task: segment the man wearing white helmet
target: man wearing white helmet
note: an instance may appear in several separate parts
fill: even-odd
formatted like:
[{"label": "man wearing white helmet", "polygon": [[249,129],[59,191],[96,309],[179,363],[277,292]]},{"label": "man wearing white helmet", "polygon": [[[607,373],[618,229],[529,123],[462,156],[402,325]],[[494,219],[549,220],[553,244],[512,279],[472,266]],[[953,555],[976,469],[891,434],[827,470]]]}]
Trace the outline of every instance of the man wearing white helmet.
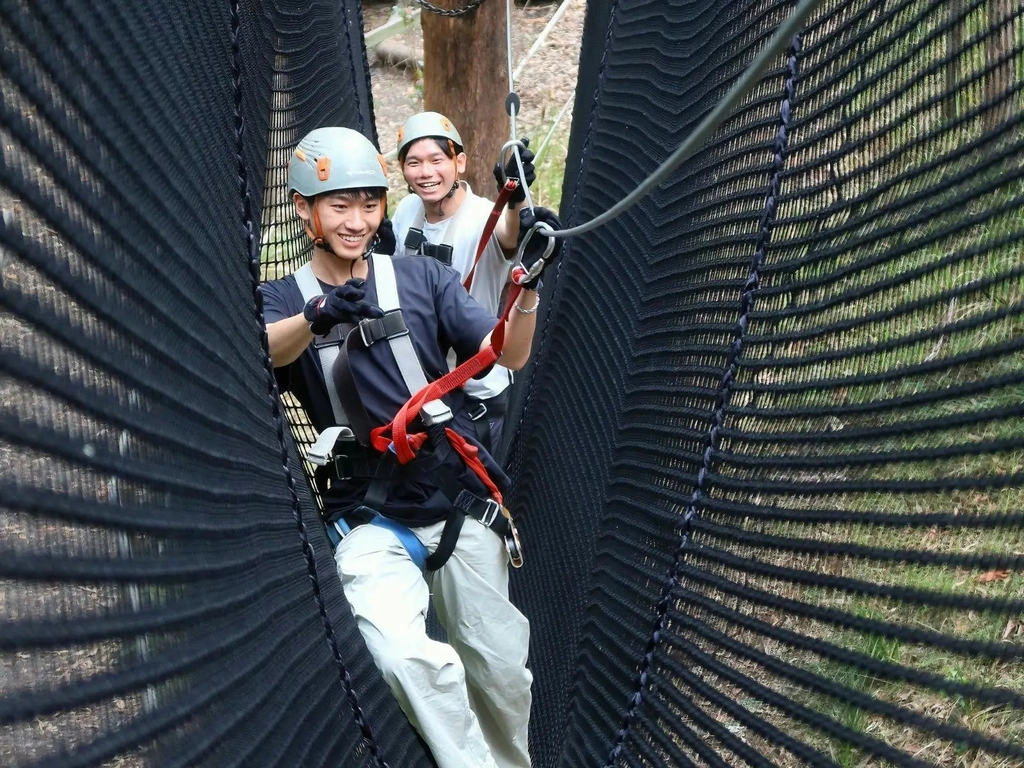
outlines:
[{"label": "man wearing white helmet", "polygon": [[[526,666],[530,624],[508,599],[508,565],[520,556],[513,523],[499,502],[509,480],[477,441],[461,388],[425,404],[414,429],[425,441],[412,461],[399,464],[395,442],[380,450],[380,428],[391,423],[413,393],[447,374],[449,350],[462,362],[490,348],[496,317],[467,294],[454,270],[428,258],[393,260],[372,250],[385,213],[387,183],[383,159],[367,138],[347,128],[322,128],[308,134],[295,149],[289,165],[289,182],[296,211],[314,245],[311,261],[294,274],[260,286],[270,351],[280,389],[292,393],[304,406],[320,436],[308,458],[327,447],[333,454],[318,478],[326,522],[344,592],[365,642],[390,689],[443,768],[524,768],[530,764],[527,742],[532,676]],[[503,364],[512,370],[522,367],[530,354],[540,273],[526,283],[504,328]],[[544,260],[546,237],[535,235],[524,245],[523,264],[543,267],[558,257],[558,247]],[[425,618],[431,596],[451,644],[435,642],[426,635]],[[557,216],[540,207],[522,217],[524,233],[538,220],[559,228]]]},{"label": "man wearing white helmet", "polygon": [[[457,129],[445,116],[435,112],[423,112],[410,117],[398,133],[397,155],[405,178],[412,193],[398,204],[394,217],[394,229],[397,242],[395,256],[431,256],[455,268],[474,298],[495,315],[499,314],[501,297],[513,266],[512,259],[519,232],[519,209],[525,201],[525,189],[521,184],[512,192],[503,215],[498,220],[479,261],[474,265],[478,245],[493,207],[492,201],[476,195],[462,176],[465,172],[467,158]],[[470,410],[479,440],[494,454],[499,446],[512,375],[506,366],[495,365],[488,375],[468,381],[464,388],[471,400]],[[526,185],[534,182],[533,154],[528,148],[521,152]],[[514,157],[507,162],[505,177],[518,179],[520,175]],[[497,163],[494,170],[499,192],[503,184],[502,170]],[[522,143],[528,147],[529,140],[524,138]]]}]

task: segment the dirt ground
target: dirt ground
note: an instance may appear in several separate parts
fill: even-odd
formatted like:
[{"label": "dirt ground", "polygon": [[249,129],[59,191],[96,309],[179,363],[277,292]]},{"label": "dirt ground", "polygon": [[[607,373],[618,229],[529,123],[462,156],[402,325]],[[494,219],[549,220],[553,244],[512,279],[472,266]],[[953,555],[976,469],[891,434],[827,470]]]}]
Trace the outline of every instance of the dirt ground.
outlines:
[{"label": "dirt ground", "polygon": [[[518,134],[532,137],[531,149],[538,147],[551,128],[557,115],[574,95],[586,1],[568,0],[569,6],[547,37],[543,45],[528,61],[515,85],[522,101],[522,111],[517,120]],[[386,153],[394,149],[397,130],[409,116],[423,109],[419,75],[416,70],[384,64],[373,49],[368,51],[376,122],[382,152]],[[515,3],[512,10],[513,27],[512,34],[513,61],[516,68],[559,7],[559,0],[529,0]],[[363,8],[365,32],[383,25],[392,13],[393,5],[379,0],[365,0]],[[422,34],[418,20],[406,32],[388,39],[389,44],[397,43],[410,49],[418,60],[422,60]],[[405,193],[405,184],[397,167],[393,166],[390,180],[395,202]],[[554,140],[545,156],[552,162],[564,162],[564,146]],[[571,104],[555,132],[556,137],[567,135],[572,116]],[[503,101],[507,88],[504,74],[494,90]],[[411,10],[418,6],[411,1],[405,8]]]}]

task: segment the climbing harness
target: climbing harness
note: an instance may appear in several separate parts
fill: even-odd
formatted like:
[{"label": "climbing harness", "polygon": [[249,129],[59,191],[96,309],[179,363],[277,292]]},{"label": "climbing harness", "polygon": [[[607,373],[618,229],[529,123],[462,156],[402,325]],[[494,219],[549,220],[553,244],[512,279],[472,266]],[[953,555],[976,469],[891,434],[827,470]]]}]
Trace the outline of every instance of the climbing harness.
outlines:
[{"label": "climbing harness", "polygon": [[406,249],[413,255],[425,256],[433,258],[443,264],[451,267],[453,258],[453,243],[458,232],[465,219],[465,206],[460,206],[451,217],[444,235],[439,243],[432,243],[427,240],[423,230],[426,218],[426,211],[421,201],[417,201],[420,207],[411,225],[404,242]]},{"label": "climbing harness", "polygon": [[[361,478],[369,482],[362,504],[350,514],[328,524],[328,535],[335,548],[355,524],[373,524],[393,531],[419,569],[431,571],[441,568],[453,551],[466,515],[495,531],[502,538],[513,567],[522,567],[523,557],[517,530],[496,486],[488,475],[473,446],[447,425],[454,415],[441,398],[470,378],[470,372],[462,381],[417,402],[416,414],[425,431],[411,437],[417,451],[429,442],[432,452],[418,458],[399,450],[394,442],[377,438],[383,428],[372,429],[356,387],[350,363],[350,351],[358,346],[368,348],[379,341],[388,343],[410,396],[430,388],[402,315],[391,257],[376,253],[371,257],[378,302],[385,316],[365,319],[340,331],[333,345],[330,376],[346,422],[324,430],[306,456],[334,483]],[[439,545],[432,555],[408,526],[379,514],[391,487],[402,480],[419,480],[428,477],[450,505]],[[490,492],[490,498],[482,498],[464,488],[444,465],[454,450]],[[317,349],[323,363],[328,343]]]},{"label": "climbing harness", "polygon": [[[342,406],[333,381],[333,366],[338,354],[341,338],[342,327],[338,324],[328,334],[314,337],[313,343],[321,363],[333,413],[336,424],[347,426],[349,421]],[[303,298],[304,303],[324,293],[318,280],[313,273],[311,263],[307,263],[293,274]],[[322,446],[318,449],[322,452]]]},{"label": "climbing harness", "polygon": [[[464,364],[438,381],[446,381],[443,388],[434,387],[438,382],[428,383],[408,334],[390,339],[391,348],[411,396],[399,414],[416,399],[415,411],[399,423],[399,430],[392,440],[387,437],[388,425],[371,430],[369,436],[370,444],[383,455],[393,454],[398,465],[410,465],[415,457],[415,453],[428,439],[433,449],[433,463],[440,467],[453,449],[490,492],[491,498],[483,499],[463,488],[458,488],[441,472],[433,471],[430,476],[449,500],[452,506],[441,542],[431,558],[436,558],[433,568],[428,558],[428,568],[432,570],[441,565],[450,555],[457,539],[457,530],[447,543],[445,534],[454,526],[460,526],[465,515],[470,515],[502,537],[514,568],[522,566],[522,554],[517,531],[509,513],[502,503],[502,497],[477,455],[477,449],[451,428],[443,426],[452,418],[451,410],[440,399],[496,360],[503,340],[504,322],[494,334],[499,335],[498,350],[490,348],[472,357],[470,362],[477,361],[476,367]],[[379,305],[386,312],[399,311],[397,289],[391,259],[376,254],[374,258],[374,273]],[[408,437],[408,423],[418,415],[425,431]],[[485,364],[481,362],[488,357],[493,358]]]},{"label": "climbing harness", "polygon": [[[376,462],[363,455],[350,424],[350,419],[341,403],[334,377],[334,367],[341,350],[346,328],[339,323],[327,334],[314,337],[314,343],[321,365],[336,425],[322,431],[307,453],[308,460],[316,467],[319,482],[329,478],[332,482],[350,479],[357,474],[363,475],[374,470]],[[376,514],[371,516],[367,522],[388,528],[394,532],[413,560],[422,570],[426,559],[426,550],[414,533],[407,528]],[[312,266],[308,263],[295,272],[296,281],[305,302],[322,293],[322,288],[312,271]],[[391,314],[384,317],[379,325],[360,325],[360,333],[365,336],[400,332]],[[342,520],[328,526],[328,535],[335,547],[340,542],[340,538],[351,530],[347,522]]]},{"label": "climbing harness", "polygon": [[[456,432],[433,419],[430,412],[430,405],[495,363],[500,355],[504,343],[505,323],[522,288],[515,286],[510,290],[506,305],[491,335],[491,345],[445,375],[417,389],[410,388],[412,395],[389,423],[370,431],[370,445],[383,455],[390,451],[394,456],[398,471],[417,460],[417,453],[428,440],[434,448],[434,458],[443,453],[442,459],[447,457],[449,449],[457,452],[467,466],[490,492],[491,499],[481,500],[463,489],[452,500],[453,511],[469,514],[501,535],[514,567],[521,567],[523,560],[519,536],[508,510],[504,507],[501,493],[491,480],[477,454],[477,449]],[[418,416],[425,428],[421,431],[411,432],[410,427]],[[378,299],[381,295],[380,279],[386,273],[382,270],[375,273],[378,284]],[[435,555],[441,552],[446,540],[442,534],[442,540]],[[451,498],[452,488],[445,495]]]}]

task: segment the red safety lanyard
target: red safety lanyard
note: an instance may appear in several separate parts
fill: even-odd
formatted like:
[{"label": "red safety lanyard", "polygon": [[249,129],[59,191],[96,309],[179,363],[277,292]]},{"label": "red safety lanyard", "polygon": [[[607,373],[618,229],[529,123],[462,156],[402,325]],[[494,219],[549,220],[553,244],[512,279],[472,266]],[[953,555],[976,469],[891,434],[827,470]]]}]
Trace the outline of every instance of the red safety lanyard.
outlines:
[{"label": "red safety lanyard", "polygon": [[[438,399],[456,389],[497,361],[503,347],[506,323],[512,307],[522,290],[521,286],[513,285],[510,289],[503,312],[491,334],[490,345],[450,372],[430,383],[416,393],[403,405],[390,423],[373,429],[371,433],[371,442],[376,451],[386,452],[393,443],[396,456],[402,465],[414,460],[416,452],[427,439],[427,432],[409,433],[409,425],[416,417],[425,403]],[[453,447],[460,455],[468,466],[490,490],[493,497],[500,503],[501,494],[487,473],[477,454],[477,449],[452,430],[445,428]]]},{"label": "red safety lanyard", "polygon": [[490,213],[478,245],[475,257],[470,269],[463,283],[465,290],[470,290],[476,267],[483,253],[496,226],[497,222],[511,195],[518,185],[516,179],[508,179],[499,194]]},{"label": "red safety lanyard", "polygon": [[[425,403],[438,399],[462,386],[469,380],[496,362],[503,348],[506,322],[522,288],[514,284],[509,291],[503,312],[491,334],[491,343],[468,360],[410,397],[390,423],[371,430],[371,442],[374,448],[383,453],[393,445],[398,460],[402,465],[412,461],[420,447],[425,443],[428,436],[426,432],[409,433],[408,426],[416,417]],[[488,474],[478,455],[478,449],[453,430],[447,427],[445,431],[452,447],[461,457],[467,466],[486,486],[495,500],[502,503],[502,495]],[[517,179],[509,179],[499,193],[479,241],[475,257],[463,285],[468,290],[472,282],[475,270],[511,194],[518,185]]]}]

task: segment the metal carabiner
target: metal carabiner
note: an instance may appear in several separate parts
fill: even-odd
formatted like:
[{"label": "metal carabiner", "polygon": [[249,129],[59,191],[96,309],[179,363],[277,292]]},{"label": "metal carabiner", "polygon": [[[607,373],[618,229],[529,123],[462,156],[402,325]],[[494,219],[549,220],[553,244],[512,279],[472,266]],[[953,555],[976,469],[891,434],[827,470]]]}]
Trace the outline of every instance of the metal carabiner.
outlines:
[{"label": "metal carabiner", "polygon": [[528,208],[533,211],[534,206],[531,194],[528,186],[525,181],[525,169],[522,161],[521,152],[525,152],[527,148],[522,141],[515,139],[511,139],[502,146],[499,156],[499,165],[503,187],[507,185],[509,179],[506,173],[506,168],[508,161],[506,153],[511,152],[510,157],[515,157],[516,165],[519,172],[519,177],[518,182],[525,192],[525,201]]},{"label": "metal carabiner", "polygon": [[510,534],[503,539],[510,562],[513,568],[521,568],[524,562],[523,551],[518,532],[515,525],[510,518],[509,522]]},{"label": "metal carabiner", "polygon": [[[513,280],[520,285],[538,277],[544,269],[547,260],[555,249],[555,243],[554,230],[545,221],[537,220],[525,234],[517,249],[514,261],[518,266],[513,272]],[[527,270],[522,264],[522,259],[525,248],[532,237],[537,233],[547,237],[548,243],[540,258]]]},{"label": "metal carabiner", "polygon": [[[506,169],[508,158],[507,154],[511,149],[515,155],[514,149],[517,148],[521,151],[525,151],[526,147],[522,141],[513,139],[506,142],[502,147],[499,154],[499,164],[503,187],[508,180],[506,173]],[[525,170],[522,167],[521,156],[517,162],[521,175]]]}]

